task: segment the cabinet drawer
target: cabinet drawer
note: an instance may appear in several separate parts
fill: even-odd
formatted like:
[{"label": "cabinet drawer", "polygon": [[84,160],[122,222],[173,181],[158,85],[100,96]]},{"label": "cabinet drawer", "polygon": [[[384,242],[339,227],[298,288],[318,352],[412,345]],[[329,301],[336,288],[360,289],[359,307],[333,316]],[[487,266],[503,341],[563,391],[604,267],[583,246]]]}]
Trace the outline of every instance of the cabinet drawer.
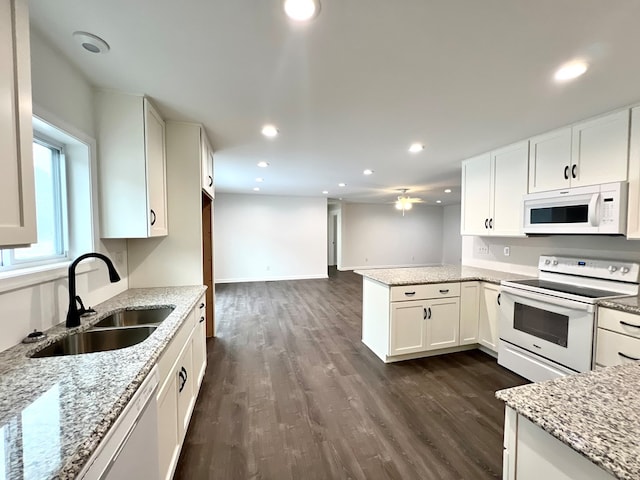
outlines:
[{"label": "cabinet drawer", "polygon": [[635,359],[640,359],[640,339],[598,328],[597,333],[596,365],[604,366],[612,366],[631,362]]},{"label": "cabinet drawer", "polygon": [[452,297],[458,297],[460,294],[460,283],[441,283],[439,284],[427,284],[415,285],[397,286],[391,287],[391,302],[399,301],[425,299]]},{"label": "cabinet drawer", "polygon": [[640,315],[633,314],[612,309],[600,308],[598,311],[598,327],[603,328],[628,335],[633,337],[640,338]]},{"label": "cabinet drawer", "polygon": [[192,332],[195,322],[196,313],[193,309],[188,315],[184,322],[177,332],[160,358],[158,362],[158,370],[161,388],[165,381],[184,346]]}]

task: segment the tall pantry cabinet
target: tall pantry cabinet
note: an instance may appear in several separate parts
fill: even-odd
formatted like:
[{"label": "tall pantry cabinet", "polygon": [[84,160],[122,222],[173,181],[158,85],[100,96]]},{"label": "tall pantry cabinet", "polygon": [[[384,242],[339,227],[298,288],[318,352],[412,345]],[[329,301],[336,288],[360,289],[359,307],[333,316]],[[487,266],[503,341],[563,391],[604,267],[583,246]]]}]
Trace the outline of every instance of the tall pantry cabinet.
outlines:
[{"label": "tall pantry cabinet", "polygon": [[203,153],[212,151],[203,148],[203,142],[209,145],[204,129],[200,124],[166,121],[167,189],[168,193],[168,221],[171,227],[170,234],[165,238],[133,239],[128,240],[129,286],[133,288],[206,284],[208,288],[206,293],[207,313],[207,336],[214,336],[214,319],[213,250],[213,239],[211,198],[203,192],[203,186],[208,184],[203,177],[203,162],[209,162],[211,157],[203,158]]}]

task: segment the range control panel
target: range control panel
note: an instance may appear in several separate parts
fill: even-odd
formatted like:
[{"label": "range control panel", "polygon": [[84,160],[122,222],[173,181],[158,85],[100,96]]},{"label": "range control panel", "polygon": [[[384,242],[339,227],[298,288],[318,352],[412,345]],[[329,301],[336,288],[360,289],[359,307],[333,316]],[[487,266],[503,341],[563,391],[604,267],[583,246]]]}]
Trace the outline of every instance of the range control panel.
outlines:
[{"label": "range control panel", "polygon": [[618,260],[588,259],[589,258],[540,255],[538,267],[540,271],[568,274],[603,279],[607,279],[626,282],[638,283],[640,276],[640,264]]}]

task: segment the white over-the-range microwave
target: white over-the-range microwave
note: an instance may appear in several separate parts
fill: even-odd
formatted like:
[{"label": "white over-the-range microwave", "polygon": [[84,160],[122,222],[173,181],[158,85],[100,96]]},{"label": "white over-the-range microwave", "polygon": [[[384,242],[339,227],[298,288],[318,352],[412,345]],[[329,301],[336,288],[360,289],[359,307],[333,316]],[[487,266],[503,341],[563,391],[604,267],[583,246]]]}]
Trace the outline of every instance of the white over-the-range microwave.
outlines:
[{"label": "white over-the-range microwave", "polygon": [[528,235],[571,234],[591,234],[626,235],[627,203],[627,181],[543,192],[525,195],[523,203],[524,209],[524,221],[523,232]]}]

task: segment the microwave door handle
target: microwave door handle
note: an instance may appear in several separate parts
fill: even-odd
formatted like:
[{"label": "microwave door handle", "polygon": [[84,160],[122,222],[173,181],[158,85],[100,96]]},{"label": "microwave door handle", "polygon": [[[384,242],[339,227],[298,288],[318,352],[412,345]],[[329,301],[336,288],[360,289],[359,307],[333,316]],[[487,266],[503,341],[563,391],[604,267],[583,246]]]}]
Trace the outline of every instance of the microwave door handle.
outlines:
[{"label": "microwave door handle", "polygon": [[589,210],[588,219],[590,225],[596,227],[599,225],[598,216],[599,218],[598,211],[600,193],[593,194],[589,203],[588,212]]}]

